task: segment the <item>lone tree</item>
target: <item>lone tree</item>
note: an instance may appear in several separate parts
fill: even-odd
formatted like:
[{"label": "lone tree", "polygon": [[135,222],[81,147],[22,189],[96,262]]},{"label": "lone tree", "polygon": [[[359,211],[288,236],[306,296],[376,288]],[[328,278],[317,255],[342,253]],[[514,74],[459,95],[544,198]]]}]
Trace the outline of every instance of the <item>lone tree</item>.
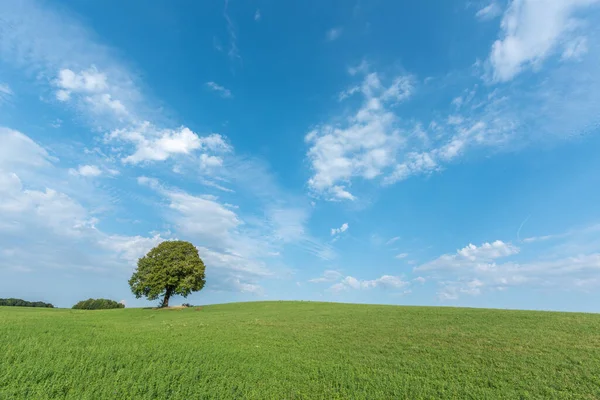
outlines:
[{"label": "lone tree", "polygon": [[205,266],[194,245],[185,241],[164,241],[152,249],[143,257],[138,260],[137,268],[128,282],[136,298],[145,297],[149,300],[154,300],[163,296],[161,307],[168,307],[169,300],[172,295],[178,295],[186,297],[192,292],[201,290],[205,284]]}]

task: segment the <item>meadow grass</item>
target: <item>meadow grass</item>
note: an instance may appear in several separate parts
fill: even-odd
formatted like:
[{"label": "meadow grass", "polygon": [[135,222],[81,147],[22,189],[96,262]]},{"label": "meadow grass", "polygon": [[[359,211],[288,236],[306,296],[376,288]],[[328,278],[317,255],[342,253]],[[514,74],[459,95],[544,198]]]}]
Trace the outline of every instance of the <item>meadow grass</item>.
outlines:
[{"label": "meadow grass", "polygon": [[414,399],[600,399],[600,315],[590,314],[450,308],[386,306],[300,302],[258,302],[207,306],[198,311],[194,309],[176,310],[127,309],[87,311],[82,310],[0,307],[0,399]]}]

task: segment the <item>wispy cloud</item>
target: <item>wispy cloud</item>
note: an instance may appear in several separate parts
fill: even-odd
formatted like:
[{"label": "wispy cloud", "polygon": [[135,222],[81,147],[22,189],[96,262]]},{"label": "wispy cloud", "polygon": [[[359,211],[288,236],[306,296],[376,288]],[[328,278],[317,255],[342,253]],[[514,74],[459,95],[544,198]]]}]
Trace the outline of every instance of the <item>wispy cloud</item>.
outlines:
[{"label": "wispy cloud", "polygon": [[501,7],[495,0],[490,3],[477,11],[476,16],[479,20],[490,20],[497,17],[501,15],[503,11]]},{"label": "wispy cloud", "polygon": [[317,278],[310,279],[308,282],[313,283],[320,283],[333,282],[338,280],[343,276],[341,272],[334,270],[325,270],[321,276]]},{"label": "wispy cloud", "polygon": [[230,59],[234,60],[238,59],[241,60],[241,56],[237,44],[237,35],[235,27],[233,22],[228,12],[229,0],[225,0],[225,3],[223,15],[226,21],[227,29],[229,37],[229,48],[227,53]]},{"label": "wispy cloud", "polygon": [[343,31],[344,30],[340,27],[335,27],[337,28],[332,28],[326,32],[326,39],[329,41],[334,41],[338,39],[341,35]]},{"label": "wispy cloud", "polygon": [[386,242],[386,245],[388,245],[392,244],[397,241],[401,239],[401,237],[397,236],[395,237],[394,237],[390,239]]},{"label": "wispy cloud", "polygon": [[261,18],[261,14],[259,9],[257,9],[254,15],[254,19],[255,21],[259,21]]},{"label": "wispy cloud", "polygon": [[[4,150],[9,157],[0,154],[0,196],[3,200],[0,206],[0,237],[4,246],[13,250],[0,253],[0,264],[4,266],[26,266],[37,271],[47,269],[111,271],[131,268],[135,261],[152,247],[165,239],[159,234],[146,237],[108,234],[97,227],[100,215],[93,213],[75,197],[59,190],[55,184],[69,177],[67,171],[59,168],[47,151],[24,134],[0,127],[1,154]],[[82,172],[95,172],[94,168],[79,167]],[[89,186],[86,190],[95,190]],[[41,179],[34,179],[35,174]]]},{"label": "wispy cloud", "polygon": [[0,104],[7,101],[12,97],[14,93],[8,84],[2,83],[0,81]]},{"label": "wispy cloud", "polygon": [[222,97],[225,98],[233,98],[232,94],[230,90],[214,82],[210,81],[206,83],[207,87],[216,92]]},{"label": "wispy cloud", "polygon": [[583,36],[579,36],[571,40],[566,44],[563,52],[561,56],[561,60],[573,60],[577,61],[581,59],[588,51],[587,37]]},{"label": "wispy cloud", "polygon": [[[161,195],[168,203],[168,209],[162,211],[164,219],[169,220],[178,236],[189,239],[196,243],[202,243],[199,249],[206,264],[211,266],[210,273],[219,286],[235,283],[234,286],[249,292],[257,292],[260,287],[259,280],[278,274],[269,264],[273,254],[279,251],[282,245],[272,227],[241,216],[238,208],[222,201],[218,197],[210,195],[193,195],[179,189],[167,187],[155,179],[140,176],[138,183],[148,186]],[[250,286],[244,285],[251,285],[255,290],[249,290]]]},{"label": "wispy cloud", "polygon": [[597,0],[556,0],[550,1],[524,0],[513,0],[504,14],[501,25],[502,32],[500,38],[493,44],[489,59],[495,81],[508,81],[527,68],[539,68],[546,58],[550,56],[565,38],[572,37],[578,30],[578,25],[575,13],[597,3]]}]

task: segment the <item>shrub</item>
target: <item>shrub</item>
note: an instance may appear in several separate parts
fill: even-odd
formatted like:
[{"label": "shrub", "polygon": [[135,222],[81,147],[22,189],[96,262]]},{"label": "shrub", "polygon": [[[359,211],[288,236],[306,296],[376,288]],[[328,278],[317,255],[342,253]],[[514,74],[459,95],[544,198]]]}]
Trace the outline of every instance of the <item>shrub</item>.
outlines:
[{"label": "shrub", "polygon": [[124,308],[125,306],[124,304],[117,302],[113,300],[105,299],[93,299],[92,298],[79,302],[72,307],[72,309],[96,310],[103,309],[111,309]]},{"label": "shrub", "polygon": [[20,299],[12,298],[6,299],[0,299],[0,306],[8,306],[31,307],[36,307],[51,308],[55,308],[52,304],[39,301],[35,302],[31,302]]}]

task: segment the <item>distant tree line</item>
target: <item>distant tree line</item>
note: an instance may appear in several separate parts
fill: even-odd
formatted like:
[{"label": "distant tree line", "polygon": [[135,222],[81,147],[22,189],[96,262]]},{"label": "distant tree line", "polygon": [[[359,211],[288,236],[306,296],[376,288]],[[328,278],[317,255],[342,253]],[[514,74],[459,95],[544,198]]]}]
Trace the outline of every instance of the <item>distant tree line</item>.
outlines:
[{"label": "distant tree line", "polygon": [[52,304],[39,301],[35,302],[31,302],[27,301],[21,299],[11,298],[4,299],[0,298],[0,306],[7,306],[30,307],[55,308]]},{"label": "distant tree line", "polygon": [[72,307],[72,309],[92,310],[111,309],[124,308],[125,306],[124,304],[117,302],[113,300],[105,299],[93,299],[91,298],[86,300],[79,302]]}]

